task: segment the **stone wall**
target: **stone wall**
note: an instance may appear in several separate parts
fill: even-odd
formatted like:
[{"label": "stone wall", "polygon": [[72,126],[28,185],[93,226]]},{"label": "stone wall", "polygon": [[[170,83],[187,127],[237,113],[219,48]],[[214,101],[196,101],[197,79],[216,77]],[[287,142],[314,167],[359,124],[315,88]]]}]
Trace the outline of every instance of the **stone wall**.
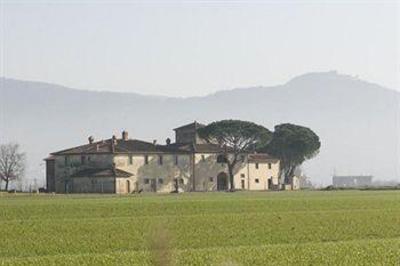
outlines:
[{"label": "stone wall", "polygon": [[85,154],[84,160],[81,155],[61,155],[55,156],[55,192],[60,193],[65,193],[71,191],[73,185],[71,175],[79,171],[90,168],[101,168],[112,167],[113,158],[111,154]]}]

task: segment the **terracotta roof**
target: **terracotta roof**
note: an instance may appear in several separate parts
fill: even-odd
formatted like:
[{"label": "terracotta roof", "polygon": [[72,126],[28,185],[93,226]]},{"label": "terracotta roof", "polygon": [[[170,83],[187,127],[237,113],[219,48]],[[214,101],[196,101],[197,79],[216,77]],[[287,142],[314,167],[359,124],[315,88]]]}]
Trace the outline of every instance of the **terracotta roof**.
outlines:
[{"label": "terracotta roof", "polygon": [[112,139],[107,139],[107,140],[91,143],[93,144],[87,144],[56,152],[50,154],[53,155],[66,155],[71,154],[94,153],[141,153],[145,152],[164,153],[168,153],[185,152],[185,150],[181,150],[178,145],[155,145],[152,143],[139,140],[131,139],[125,141],[121,139],[116,139],[116,144],[112,144]]},{"label": "terracotta roof", "polygon": [[[224,148],[221,148],[219,145],[210,143],[205,143],[207,144],[195,144],[194,147],[195,152],[204,153],[219,153],[224,152]],[[229,146],[228,148],[227,147],[228,151],[230,150]]]},{"label": "terracotta roof", "polygon": [[117,168],[113,169],[113,168],[105,168],[100,169],[94,168],[89,168],[91,169],[87,169],[79,171],[72,175],[72,177],[129,177],[134,175],[130,173]]},{"label": "terracotta roof", "polygon": [[[113,139],[104,140],[67,149],[56,152],[50,154],[49,160],[53,159],[54,155],[88,154],[103,153],[191,153],[195,152],[200,153],[219,153],[224,152],[224,148],[220,148],[219,145],[210,143],[201,144],[187,143],[172,143],[168,145],[159,145],[144,141],[133,139],[126,140],[116,139],[116,144],[113,144]],[[266,153],[250,154],[250,160],[269,160],[274,159]],[[228,151],[232,148],[228,147]]]},{"label": "terracotta roof", "polygon": [[249,154],[248,161],[251,162],[267,162],[276,161],[279,160],[273,157],[268,154],[264,153],[258,153],[256,154]]},{"label": "terracotta roof", "polygon": [[87,144],[67,149],[51,153],[51,155],[73,154],[88,153],[108,153],[112,152],[111,141],[111,139],[107,139],[109,140],[104,140],[92,143],[93,144]]},{"label": "terracotta roof", "polygon": [[197,122],[198,121],[194,121],[194,122],[178,127],[173,130],[181,129],[192,128],[197,129],[203,127],[205,127],[205,125]]}]

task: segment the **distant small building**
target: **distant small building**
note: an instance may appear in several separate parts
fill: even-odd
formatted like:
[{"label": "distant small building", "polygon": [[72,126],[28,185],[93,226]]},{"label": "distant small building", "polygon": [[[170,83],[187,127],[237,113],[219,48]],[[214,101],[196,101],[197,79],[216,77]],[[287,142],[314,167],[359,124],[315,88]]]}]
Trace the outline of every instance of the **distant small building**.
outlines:
[{"label": "distant small building", "polygon": [[354,188],[371,186],[372,182],[373,176],[369,175],[362,175],[360,176],[333,176],[332,181],[333,186],[336,187],[347,188],[345,187]]}]

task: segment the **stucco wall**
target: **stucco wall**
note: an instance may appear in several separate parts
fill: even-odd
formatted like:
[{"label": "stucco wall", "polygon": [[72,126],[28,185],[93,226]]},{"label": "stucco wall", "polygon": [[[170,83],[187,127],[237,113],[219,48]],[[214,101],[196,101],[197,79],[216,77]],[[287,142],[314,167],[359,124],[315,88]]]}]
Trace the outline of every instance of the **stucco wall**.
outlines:
[{"label": "stucco wall", "polygon": [[[271,189],[271,185],[278,185],[279,169],[279,161],[272,160],[268,162],[258,162],[258,170],[255,162],[249,162],[248,166],[249,184],[249,190],[267,190]],[[268,168],[270,163],[271,169]],[[271,181],[267,180],[271,179]],[[257,181],[258,178],[258,183]]]},{"label": "stucco wall", "polygon": [[[160,164],[159,154],[148,154],[148,164],[145,163],[145,155],[132,155],[132,160],[129,159],[130,155],[126,154],[121,155],[116,155],[114,159],[117,168],[133,174],[134,175],[130,179],[134,185],[131,185],[133,191],[141,189],[144,191],[165,192],[170,192],[174,190],[175,178],[177,178],[179,187],[181,190],[188,191],[192,191],[191,168],[191,156],[188,154],[162,154],[162,164]],[[122,187],[121,189],[117,189],[117,191],[126,191]],[[176,155],[178,159],[176,165]],[[119,186],[117,182],[117,187]]]},{"label": "stucco wall", "polygon": [[[265,190],[270,189],[268,179],[271,179],[272,184],[277,185],[278,183],[279,169],[279,161],[273,160],[266,162],[258,162],[258,169],[256,168],[256,164],[247,161],[247,156],[245,156],[244,161],[239,161],[235,167],[234,172],[234,185],[235,189],[254,190]],[[197,191],[212,191],[217,190],[217,177],[222,172],[229,175],[227,164],[225,163],[217,163],[217,158],[218,154],[214,153],[197,153],[195,156],[195,182]],[[270,163],[271,169],[268,168]],[[228,185],[229,183],[229,176],[228,177]],[[258,178],[258,184],[256,181]]]},{"label": "stucco wall", "polygon": [[[226,163],[217,163],[217,153],[197,153],[195,154],[162,154],[162,164],[160,164],[160,154],[147,154],[149,163],[145,164],[145,154],[120,154],[116,155],[108,154],[87,154],[84,165],[81,161],[81,155],[69,155],[66,162],[65,156],[55,156],[55,187],[57,193],[76,192],[130,193],[137,190],[160,192],[170,192],[175,190],[175,180],[178,180],[178,186],[180,191],[192,191],[194,186],[196,191],[213,191],[217,190],[217,178],[220,173],[226,173],[228,176],[228,168]],[[247,156],[244,156],[244,162],[240,161],[234,169],[234,183],[236,189],[242,189],[242,184],[245,190],[262,190],[271,189],[270,184],[278,185],[279,165],[279,161],[273,160],[266,162],[258,162],[258,170],[255,163],[247,161]],[[133,174],[128,178],[116,178],[112,183],[106,180],[93,180],[89,178],[71,178],[70,176],[79,171],[89,168],[103,168],[112,167],[114,163],[117,168]],[[227,185],[229,188],[229,178],[227,175]],[[269,170],[269,162],[272,166]],[[176,156],[178,160],[176,165]],[[268,179],[272,180],[270,183]]]}]

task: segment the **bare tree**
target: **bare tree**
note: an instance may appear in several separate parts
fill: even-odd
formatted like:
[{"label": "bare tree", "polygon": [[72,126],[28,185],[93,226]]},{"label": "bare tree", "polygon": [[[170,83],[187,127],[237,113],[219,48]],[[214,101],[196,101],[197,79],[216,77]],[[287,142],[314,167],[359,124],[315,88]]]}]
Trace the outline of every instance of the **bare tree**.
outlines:
[{"label": "bare tree", "polygon": [[0,145],[0,177],[5,183],[5,190],[7,191],[9,186],[9,182],[13,180],[17,180],[23,176],[25,168],[25,153],[19,152],[19,144],[8,143],[10,144],[4,144]]}]

